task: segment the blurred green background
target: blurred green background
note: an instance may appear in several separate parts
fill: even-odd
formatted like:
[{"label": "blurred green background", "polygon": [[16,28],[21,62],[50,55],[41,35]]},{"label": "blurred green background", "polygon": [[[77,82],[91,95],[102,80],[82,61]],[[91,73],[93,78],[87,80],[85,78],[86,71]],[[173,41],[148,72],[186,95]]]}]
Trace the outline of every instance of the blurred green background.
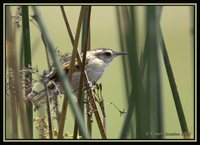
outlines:
[{"label": "blurred green background", "polygon": [[[164,38],[175,78],[178,90],[180,95],[183,108],[188,126],[193,138],[194,124],[194,58],[193,23],[193,6],[164,6],[160,21]],[[99,81],[103,86],[103,93],[107,116],[107,137],[115,139],[119,137],[124,119],[124,116],[120,116],[119,112],[111,105],[107,104],[110,102],[114,103],[119,109],[123,110],[123,109],[127,110],[126,98],[124,78],[122,62],[122,58],[120,57],[114,60],[105,72],[103,77]],[[120,51],[120,45],[119,36],[115,6],[92,6],[91,17],[91,48],[102,48],[100,47],[110,48],[114,50]],[[43,17],[50,36],[57,49],[64,53],[71,52],[72,47],[59,6],[41,6],[41,14]],[[174,102],[162,58],[160,58],[161,69],[163,100],[163,110],[164,132],[173,133],[181,133],[181,129],[179,123]],[[32,65],[35,66],[36,64],[41,72],[45,69],[47,69],[47,64],[45,56],[45,50],[42,41],[40,37],[40,33],[36,26],[32,23],[30,23],[31,35],[32,57]],[[138,18],[137,23],[138,32],[137,39],[138,40],[137,47],[143,49],[145,40],[144,27],[145,22],[144,17],[144,6],[136,6]],[[80,6],[65,6],[65,10],[72,29],[73,35],[75,35],[79,14]],[[67,118],[66,131],[73,133],[74,120],[71,115],[71,118]],[[94,117],[93,116],[94,121],[93,126],[93,138],[100,138],[99,131]],[[182,139],[182,136],[164,136],[167,138]],[[19,47],[20,31],[17,31],[17,44]],[[12,13],[15,13],[16,7],[13,6]],[[39,137],[36,133],[34,137]],[[81,44],[80,42],[78,48],[80,48]]]}]

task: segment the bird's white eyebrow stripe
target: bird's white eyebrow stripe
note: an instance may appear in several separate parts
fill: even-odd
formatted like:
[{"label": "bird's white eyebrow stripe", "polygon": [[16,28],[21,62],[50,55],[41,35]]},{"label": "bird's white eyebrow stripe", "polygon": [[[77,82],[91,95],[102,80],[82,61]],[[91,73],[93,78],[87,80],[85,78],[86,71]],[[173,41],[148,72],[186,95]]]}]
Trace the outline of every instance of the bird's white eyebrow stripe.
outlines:
[{"label": "bird's white eyebrow stripe", "polygon": [[112,51],[110,50],[96,50],[97,53],[105,52],[109,52],[112,53]]},{"label": "bird's white eyebrow stripe", "polygon": [[98,53],[102,52],[102,50],[96,50],[97,54]]}]

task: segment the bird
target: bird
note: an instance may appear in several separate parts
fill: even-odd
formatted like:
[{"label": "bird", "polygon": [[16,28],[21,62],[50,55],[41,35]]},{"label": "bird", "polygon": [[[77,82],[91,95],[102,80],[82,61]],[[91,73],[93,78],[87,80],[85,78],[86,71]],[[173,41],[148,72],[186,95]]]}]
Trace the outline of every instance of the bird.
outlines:
[{"label": "bird", "polygon": [[[109,48],[97,48],[89,51],[87,51],[86,55],[85,70],[87,74],[88,78],[91,83],[96,83],[103,75],[105,71],[113,60],[115,58],[118,56],[127,55],[127,53],[125,52],[120,52],[113,50]],[[81,68],[78,63],[77,58],[75,61],[75,65],[72,76],[71,85],[72,89],[74,92],[78,90],[79,89],[79,85],[81,72]],[[47,77],[49,81],[52,81],[57,84],[59,81],[58,75],[55,67],[52,67],[49,73],[49,74],[46,75],[46,79]],[[68,74],[70,68],[71,56],[68,56],[65,60],[65,61],[62,65],[63,68],[66,74]],[[81,57],[83,57],[83,54],[81,54]]]}]

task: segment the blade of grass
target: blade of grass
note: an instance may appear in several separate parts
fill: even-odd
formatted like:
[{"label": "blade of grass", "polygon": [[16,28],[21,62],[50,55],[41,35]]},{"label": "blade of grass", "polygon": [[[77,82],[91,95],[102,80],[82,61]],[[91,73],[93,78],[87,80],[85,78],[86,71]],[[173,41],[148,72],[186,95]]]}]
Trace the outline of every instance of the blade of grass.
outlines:
[{"label": "blade of grass", "polygon": [[[87,9],[87,13],[85,13],[85,19],[83,19],[83,23],[82,36],[82,50],[84,54],[83,57],[83,65],[85,65],[86,61],[86,51],[89,51],[91,49],[90,46],[90,27],[91,11],[91,6],[88,6]],[[91,119],[92,121],[91,115],[87,114],[87,127],[90,135],[90,139],[92,136],[92,124]],[[81,75],[81,79],[83,79],[84,71],[85,66],[82,67]],[[80,105],[82,109],[84,109],[84,105],[82,102]],[[87,113],[89,110],[89,106],[87,103]],[[80,101],[81,103],[81,99],[80,97]],[[87,98],[88,100],[88,95]]]},{"label": "blade of grass", "polygon": [[[10,108],[11,112],[11,119],[12,125],[11,123],[12,129],[12,138],[17,139],[19,138],[18,129],[18,110],[19,112],[18,107],[19,105],[17,100],[16,102],[17,98],[16,89],[13,83],[14,81],[14,72],[13,74],[9,74],[9,84],[8,84],[10,87],[10,105],[9,103],[11,110]],[[10,53],[9,51],[8,49],[8,53]],[[8,73],[12,73],[12,69],[11,72]]]},{"label": "blade of grass", "polygon": [[[150,129],[145,131],[147,132],[162,132],[162,106],[161,97],[162,99],[161,92],[160,74],[159,63],[159,58],[158,54],[159,48],[158,46],[159,42],[157,28],[158,30],[157,19],[157,7],[155,6],[148,6],[147,8],[146,6],[147,26],[146,24],[147,30],[147,40],[145,46],[146,55],[145,57],[147,61],[146,62],[146,80],[144,77],[144,81],[146,85],[146,94],[145,94],[148,100],[149,114],[148,119],[150,120],[146,123],[150,123],[148,127]],[[146,136],[149,138],[162,138],[162,134],[158,136]]]},{"label": "blade of grass", "polygon": [[[94,113],[97,123],[97,124],[99,128],[100,133],[102,138],[105,139],[107,138],[105,132],[105,130],[101,121],[101,119],[99,113],[97,109],[97,107],[95,103],[93,94],[92,93],[91,89],[87,89],[87,94],[89,97],[89,99],[93,109],[95,110]],[[87,85],[89,85],[90,84],[86,71],[84,71],[84,76],[85,80],[84,78],[84,83]],[[81,61],[81,57],[78,51],[77,52],[77,59],[80,66],[82,65]],[[86,87],[90,88],[88,86]]]},{"label": "blade of grass", "polygon": [[[189,131],[186,120],[185,116],[181,102],[180,97],[176,84],[173,72],[169,58],[165,43],[163,35],[161,29],[160,23],[159,22],[159,27],[158,32],[160,33],[159,37],[160,35],[160,42],[162,53],[163,58],[165,66],[169,81],[171,89],[172,92],[175,105],[179,120],[180,125],[183,133],[187,132],[188,133]],[[182,136],[186,139],[189,137],[187,136]],[[160,16],[158,16],[159,21],[160,20]]]},{"label": "blade of grass", "polygon": [[[92,106],[95,111],[94,112],[97,123],[97,124],[99,128],[100,133],[103,139],[106,139],[107,138],[105,132],[105,130],[101,121],[101,119],[99,113],[97,109],[97,107],[95,103],[94,96],[93,96],[91,88],[87,85],[91,84],[90,83],[86,72],[84,69],[84,82],[87,88],[90,88],[90,89],[87,89],[87,94],[89,97],[90,102]],[[79,65],[81,66],[82,64],[81,56],[80,55],[77,49],[77,60]]]},{"label": "blade of grass", "polygon": [[[58,125],[59,130],[58,134],[58,138],[62,138],[63,131],[64,129],[64,125],[66,120],[65,120],[67,113],[68,101],[67,97],[65,97],[63,103],[62,111],[61,114],[63,114],[60,119]],[[74,45],[74,40],[73,35],[70,28],[69,22],[67,18],[67,15],[66,14],[63,6],[60,6],[61,10],[64,20],[67,30],[68,34],[69,34],[72,45],[73,47]]]},{"label": "blade of grass", "polygon": [[[19,138],[18,129],[18,111],[18,104],[19,106],[17,99],[16,88],[14,84],[15,81],[14,78],[15,71],[12,69],[15,68],[17,64],[16,61],[13,65],[12,62],[15,58],[16,60],[16,56],[13,57],[11,56],[15,54],[15,50],[12,51],[12,50],[14,47],[15,42],[14,40],[14,36],[13,34],[15,33],[13,29],[12,30],[11,22],[9,18],[10,14],[10,11],[8,7],[6,9],[6,20],[7,24],[6,35],[6,41],[7,49],[6,47],[8,59],[9,65],[8,69],[9,67],[10,69],[8,71],[9,76],[8,77],[9,92],[9,96],[6,97],[10,97],[9,102],[11,118],[11,126],[12,132],[11,130],[12,136],[12,138],[17,139]],[[8,45],[9,44],[11,45]]]},{"label": "blade of grass", "polygon": [[[125,30],[126,27],[124,26],[125,24],[124,20],[122,14],[123,16],[122,12],[122,8],[118,6],[116,8],[117,14],[118,26],[119,34],[120,38],[119,36],[120,41],[121,49],[124,53],[126,51],[127,43],[125,41],[127,40],[125,40],[126,38],[124,34]],[[128,68],[126,67],[127,61],[126,62],[125,58],[123,58],[123,64],[125,76],[126,93],[127,95],[125,96],[129,96],[129,91],[130,93],[129,89],[128,80]],[[129,131],[128,127],[127,129],[128,124],[125,129],[124,123],[125,124],[124,122],[123,127],[121,133],[120,138],[125,138],[126,135]],[[128,102],[129,98],[127,98],[127,99],[127,104],[129,101]]]},{"label": "blade of grass", "polygon": [[20,70],[24,69],[24,59],[23,55],[24,57],[24,52],[23,39],[23,35],[21,35],[21,39],[20,42],[21,40],[20,45],[20,59],[21,57],[20,62]]},{"label": "blade of grass", "polygon": [[[137,36],[136,38],[137,33],[136,29],[137,29],[136,21],[137,15],[136,7],[132,6],[129,7],[130,11],[130,17],[133,31],[134,35],[133,33],[133,44],[132,44],[135,49],[137,49]],[[135,130],[136,127],[135,126],[136,123],[134,122],[134,118],[132,115],[132,120],[130,128],[131,128],[130,131],[131,131],[131,135],[129,135],[133,138],[136,136],[135,133],[136,128]],[[133,110],[135,109],[134,107]],[[134,83],[133,81],[132,83]]]},{"label": "blade of grass", "polygon": [[[162,100],[163,102],[162,96],[163,98],[161,86],[162,86],[162,81],[161,77],[160,73],[161,75],[160,64],[160,59],[159,57],[157,58],[158,64],[158,70],[159,68],[158,73],[159,77],[158,84],[160,92],[158,92],[158,95],[161,95],[159,96],[161,97],[158,96],[157,101],[158,105],[158,111],[157,109],[158,119],[158,132],[163,132],[164,130],[163,125],[164,127],[163,122],[163,104]],[[162,13],[162,9],[163,7],[161,6],[156,6],[156,15],[155,13],[156,17],[155,15],[156,19],[156,23],[158,23],[156,26],[156,30],[158,35],[157,34],[158,43],[159,43],[163,40],[160,40],[160,36],[161,38],[159,31],[159,26],[160,28],[159,22],[160,20],[159,16],[160,18]],[[159,53],[161,48],[159,46],[159,51],[158,51]],[[163,138],[163,136],[160,136],[160,138]],[[160,45],[158,44],[157,44],[158,46]]]},{"label": "blade of grass", "polygon": [[67,96],[72,109],[74,115],[77,119],[78,123],[80,127],[80,129],[83,133],[83,138],[89,138],[89,136],[87,132],[85,127],[83,118],[82,117],[81,112],[79,108],[76,103],[76,97],[73,95],[72,90],[65,73],[62,68],[57,55],[55,52],[55,48],[52,43],[48,34],[41,15],[38,7],[36,6],[34,6],[33,9],[36,17],[38,21],[38,23],[41,29],[41,31],[44,36],[44,38],[48,47],[50,53],[57,69],[58,75],[64,90],[65,97]]},{"label": "blade of grass", "polygon": [[87,41],[88,39],[87,44],[87,51],[90,51],[91,49],[91,27],[89,27],[88,32],[88,37]]},{"label": "blade of grass", "polygon": [[49,134],[49,139],[53,139],[53,129],[52,118],[50,104],[50,97],[48,89],[47,82],[44,81],[43,84],[45,88],[45,91],[47,95],[46,96],[47,109],[48,119]]},{"label": "blade of grass", "polygon": [[74,45],[74,38],[71,30],[70,27],[69,21],[68,21],[66,13],[64,9],[64,6],[60,6],[61,10],[64,20],[66,27],[68,31],[68,35],[69,34],[72,45],[73,47]]},{"label": "blade of grass", "polygon": [[[118,23],[120,20],[121,24],[120,26],[119,24],[120,35],[122,35],[120,42],[122,43],[121,45],[126,47],[128,55],[128,59],[130,74],[134,74],[135,75],[131,75],[131,85],[133,85],[131,89],[130,95],[128,97],[128,109],[126,117],[124,122],[123,125],[121,133],[120,138],[126,138],[130,130],[131,123],[133,112],[135,105],[134,103],[136,98],[140,95],[141,83],[141,77],[139,72],[139,68],[138,59],[136,45],[135,29],[135,25],[134,20],[131,21],[129,16],[127,7],[123,6],[123,7],[118,8],[118,10],[121,10],[118,17],[119,18]],[[120,18],[121,15],[121,20]]]},{"label": "blade of grass", "polygon": [[[14,79],[15,79],[13,83],[12,84],[16,90],[17,99],[16,102],[18,102],[18,105],[20,113],[20,117],[21,123],[20,121],[22,128],[22,138],[28,139],[29,138],[30,138],[28,121],[26,112],[22,95],[22,87],[20,82],[20,78],[19,71],[16,54],[14,36],[15,36],[15,32],[11,25],[12,24],[11,17],[10,6],[6,6],[6,43],[6,49],[7,53],[6,53],[8,57],[8,61],[9,69],[10,67],[13,71]],[[15,117],[13,121],[15,121],[15,123],[17,123],[17,118]],[[13,124],[11,125],[15,125],[17,128],[17,124]],[[11,97],[11,99],[15,99],[13,98]]]},{"label": "blade of grass", "polygon": [[[86,59],[87,48],[88,44],[86,44],[90,41],[88,41],[89,37],[89,33],[90,19],[91,10],[91,6],[88,6],[84,9],[86,9],[84,13],[83,22],[83,27],[85,31],[82,32],[82,43],[83,57],[83,61],[81,67],[81,73],[79,86],[78,97],[78,103],[82,111],[82,114],[84,118],[83,112],[84,114],[82,98],[83,92],[83,82],[84,78],[83,76],[85,67]],[[73,138],[75,139],[77,138],[78,126],[76,119],[75,120],[74,130],[74,134]],[[91,138],[91,130],[89,130],[91,128],[88,128],[88,129],[90,136]],[[81,131],[80,133],[80,137],[82,135]]]},{"label": "blade of grass", "polygon": [[[23,36],[24,58],[24,63],[25,67],[27,67],[32,64],[31,61],[31,53],[30,40],[30,36],[29,19],[29,15],[28,6],[24,6],[26,5],[22,6],[22,22]],[[30,133],[30,134],[33,139],[33,107],[31,103],[30,103],[26,106],[27,108],[28,118]],[[31,73],[25,75],[25,78],[29,78],[31,84],[32,80],[32,76]],[[27,95],[30,92],[25,92],[26,97]]]},{"label": "blade of grass", "polygon": [[[88,25],[88,19],[90,19],[90,15],[88,18],[88,14],[87,11],[84,15],[83,23],[82,30],[82,45],[81,43],[82,53],[84,51],[85,47],[87,47],[87,51],[90,50],[90,25],[88,29],[88,27],[89,23]],[[91,11],[91,6],[86,6],[89,8],[86,10]],[[89,46],[84,46],[87,44]],[[88,34],[88,38],[86,37]],[[86,41],[87,38],[87,43]]]},{"label": "blade of grass", "polygon": [[[126,45],[123,35],[121,35],[123,31],[122,28],[123,30],[123,26],[122,22],[123,22],[121,15],[120,8],[119,6],[116,6],[116,14],[117,22],[119,29],[118,27],[119,33],[120,47],[122,51],[122,52],[126,52]],[[129,81],[130,80],[129,77],[130,74],[129,73],[130,71],[127,64],[128,64],[128,61],[126,57],[122,57],[122,60],[123,64],[122,64],[124,72],[125,87],[126,85],[125,89],[127,90],[125,91],[126,93],[127,98],[129,95],[130,90]],[[125,100],[127,100],[127,104],[128,102],[128,98]]]},{"label": "blade of grass", "polygon": [[[99,111],[95,111],[94,113],[95,115],[98,127],[99,127],[100,133],[103,139],[106,139],[107,138],[105,132],[105,130],[102,124],[99,113],[97,112]],[[90,88],[89,90],[88,88],[87,93],[88,94],[90,101],[91,99],[92,108],[93,106],[94,110],[97,110],[96,103],[95,105],[94,97]],[[89,81],[86,71],[84,71],[84,82],[86,85],[89,84]],[[78,51],[77,49],[77,57],[78,63],[81,67],[82,63],[81,57]],[[70,31],[71,31],[71,29],[67,30]]]},{"label": "blade of grass", "polygon": [[[70,67],[68,74],[68,78],[71,83],[71,81],[73,72],[74,68],[73,70],[75,64],[75,60],[77,53],[77,49],[80,33],[83,16],[84,10],[83,6],[80,11],[80,12],[77,28],[74,42],[72,54],[71,58]],[[59,124],[59,129],[58,138],[62,137],[64,126],[66,115],[67,106],[68,102],[67,97],[65,97],[63,102],[63,106],[62,110],[61,117]]]}]

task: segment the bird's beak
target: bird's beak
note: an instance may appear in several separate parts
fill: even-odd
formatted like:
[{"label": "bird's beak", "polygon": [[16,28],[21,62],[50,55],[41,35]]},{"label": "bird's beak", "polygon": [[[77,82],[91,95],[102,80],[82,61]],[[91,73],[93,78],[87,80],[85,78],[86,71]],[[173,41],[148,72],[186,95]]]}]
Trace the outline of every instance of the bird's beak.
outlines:
[{"label": "bird's beak", "polygon": [[115,57],[116,56],[123,55],[127,55],[127,53],[125,52],[114,52]]}]

